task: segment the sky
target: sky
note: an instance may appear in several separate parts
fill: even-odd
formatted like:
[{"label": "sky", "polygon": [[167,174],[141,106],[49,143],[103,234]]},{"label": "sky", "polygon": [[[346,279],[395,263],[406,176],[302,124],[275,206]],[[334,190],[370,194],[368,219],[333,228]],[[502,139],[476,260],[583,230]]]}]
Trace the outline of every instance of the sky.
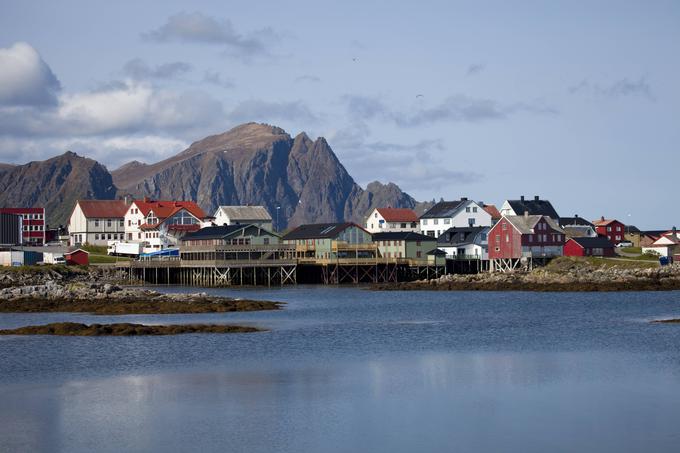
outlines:
[{"label": "sky", "polygon": [[677,183],[680,167],[680,1],[497,1],[342,1],[232,2],[224,1],[0,1],[0,162],[19,164],[51,157],[69,150],[98,160],[112,170],[131,160],[154,162],[178,153],[194,141],[250,121],[277,125],[293,136],[304,131],[312,138],[325,137],[351,175],[363,186],[372,181],[393,182],[418,200],[470,198],[499,205],[506,199],[538,195],[552,201],[560,215],[616,218],[643,228],[667,228],[680,223]]}]

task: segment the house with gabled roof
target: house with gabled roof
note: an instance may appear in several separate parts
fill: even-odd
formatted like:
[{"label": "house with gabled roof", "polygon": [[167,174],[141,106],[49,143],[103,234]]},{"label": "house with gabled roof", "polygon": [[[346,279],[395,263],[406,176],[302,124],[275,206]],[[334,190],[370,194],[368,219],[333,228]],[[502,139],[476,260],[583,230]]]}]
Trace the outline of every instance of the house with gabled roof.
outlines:
[{"label": "house with gabled roof", "polygon": [[601,218],[592,222],[598,235],[605,237],[615,244],[615,245],[625,240],[625,225],[621,222],[615,219],[606,219],[603,215]]},{"label": "house with gabled roof", "polygon": [[491,228],[488,238],[489,260],[515,260],[523,258],[540,258],[558,256],[563,255],[563,246],[565,242],[565,233],[551,217],[544,215],[532,215],[527,214],[519,216],[503,216],[499,222]]},{"label": "house with gabled roof", "polygon": [[563,255],[566,256],[577,256],[582,257],[586,256],[607,257],[612,257],[616,255],[614,245],[610,240],[605,237],[599,236],[593,237],[574,237],[568,239],[564,246]]},{"label": "house with gabled roof", "polygon": [[208,226],[212,218],[207,216],[201,208],[193,201],[177,201],[155,200],[145,198],[141,200],[134,200],[127,209],[124,217],[126,241],[144,243],[144,251],[160,250],[177,245],[179,239],[187,233],[197,231],[203,226]]},{"label": "house with gabled roof", "polygon": [[529,199],[522,195],[519,200],[506,200],[503,204],[500,210],[501,215],[506,216],[520,216],[526,213],[529,215],[540,215],[549,217],[556,221],[560,218],[553,206],[548,200],[543,200],[538,196],[534,196],[534,199]]},{"label": "house with gabled roof", "polygon": [[488,260],[488,235],[492,227],[488,227],[456,227],[446,230],[437,240],[437,247],[446,252],[446,257],[450,259],[473,259]]},{"label": "house with gabled roof", "polygon": [[598,235],[593,224],[582,217],[576,215],[572,217],[559,217],[559,224],[569,238],[576,237],[597,237]]},{"label": "house with gabled roof", "polygon": [[680,234],[675,227],[671,230],[664,233],[655,241],[650,245],[642,247],[642,253],[651,253],[660,256],[677,258],[680,259]]},{"label": "house with gabled roof", "polygon": [[367,231],[371,233],[388,232],[419,232],[419,219],[417,214],[412,209],[404,208],[389,208],[376,208],[371,211],[367,217],[364,225]]},{"label": "house with gabled roof", "polygon": [[69,245],[73,246],[84,244],[105,246],[110,241],[123,240],[125,232],[124,218],[128,207],[124,200],[77,200],[68,221]]},{"label": "house with gabled roof", "polygon": [[420,217],[420,231],[424,234],[437,238],[445,231],[452,227],[485,226],[492,226],[492,215],[484,209],[480,204],[467,198],[461,198],[460,200],[452,201],[442,201],[437,203]]},{"label": "house with gabled roof", "polygon": [[286,234],[282,238],[284,244],[296,245],[297,257],[300,259],[338,259],[351,257],[356,258],[377,258],[377,248],[372,240],[371,234],[361,226],[350,222],[338,223],[305,224],[299,226]]},{"label": "house with gabled roof", "polygon": [[248,224],[257,225],[269,231],[273,231],[273,224],[271,215],[264,206],[251,206],[219,206],[214,215],[215,219],[214,222],[217,226],[241,224]]}]

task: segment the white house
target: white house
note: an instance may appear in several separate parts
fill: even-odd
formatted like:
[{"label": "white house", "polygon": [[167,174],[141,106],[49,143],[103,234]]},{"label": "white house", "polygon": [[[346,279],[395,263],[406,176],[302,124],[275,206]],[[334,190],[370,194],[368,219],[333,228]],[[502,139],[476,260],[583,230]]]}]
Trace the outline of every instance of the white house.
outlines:
[{"label": "white house", "polygon": [[241,224],[252,224],[269,231],[273,231],[273,224],[271,216],[264,206],[219,206],[214,216],[215,218],[214,223],[218,226]]},{"label": "white house", "polygon": [[107,245],[108,241],[123,239],[125,231],[124,218],[127,206],[123,200],[77,200],[68,222],[69,245],[74,246],[80,244]]},{"label": "white house", "polygon": [[462,197],[459,201],[443,201],[436,204],[420,217],[420,230],[422,233],[432,237],[438,237],[449,228],[456,227],[485,226],[491,226],[493,222],[491,214],[476,202]]},{"label": "white house", "polygon": [[477,259],[488,260],[488,233],[492,227],[455,227],[447,230],[437,238],[437,248],[446,252],[446,257],[450,259]]},{"label": "white house", "polygon": [[180,238],[186,233],[196,231],[202,227],[208,225],[205,213],[194,201],[157,201],[146,198],[142,200],[134,200],[127,209],[124,219],[125,229],[125,241],[143,243],[145,252],[160,250],[177,245]]},{"label": "white house", "polygon": [[665,233],[651,245],[642,247],[642,253],[652,253],[660,256],[671,257],[680,254],[680,235],[674,227],[673,231]]},{"label": "white house", "polygon": [[418,217],[414,210],[403,208],[375,208],[367,217],[365,223],[365,229],[371,233],[392,232],[420,232],[420,225]]}]

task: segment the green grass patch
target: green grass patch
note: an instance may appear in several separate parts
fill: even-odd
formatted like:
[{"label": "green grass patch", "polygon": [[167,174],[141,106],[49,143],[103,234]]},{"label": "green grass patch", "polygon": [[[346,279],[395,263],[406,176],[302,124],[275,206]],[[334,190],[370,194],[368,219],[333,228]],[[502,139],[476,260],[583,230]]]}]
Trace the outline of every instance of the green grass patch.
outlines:
[{"label": "green grass patch", "polygon": [[95,254],[89,254],[89,262],[92,264],[105,264],[130,261],[129,257],[114,256]]},{"label": "green grass patch", "polygon": [[92,245],[87,244],[79,247],[80,248],[84,250],[89,252],[91,254],[106,255],[107,253],[107,248],[106,246],[102,246]]},{"label": "green grass patch", "polygon": [[624,253],[637,254],[642,254],[642,251],[641,247],[623,247],[619,249]]}]

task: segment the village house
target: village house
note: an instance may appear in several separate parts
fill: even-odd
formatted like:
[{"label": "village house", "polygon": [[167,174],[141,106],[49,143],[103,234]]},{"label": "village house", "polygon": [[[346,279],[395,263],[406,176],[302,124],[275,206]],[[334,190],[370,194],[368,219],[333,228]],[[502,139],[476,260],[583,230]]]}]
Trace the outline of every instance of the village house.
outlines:
[{"label": "village house", "polygon": [[389,259],[405,259],[419,261],[427,261],[428,253],[437,248],[437,240],[432,237],[418,233],[405,231],[406,232],[382,232],[373,234],[372,239],[377,246],[381,257]]},{"label": "village house", "polygon": [[455,227],[447,230],[437,239],[437,247],[441,250],[445,251],[447,259],[467,259],[488,260],[488,237],[491,227]]},{"label": "village house", "polygon": [[439,237],[443,232],[452,227],[485,226],[492,226],[492,216],[476,202],[462,197],[459,201],[442,201],[437,203],[420,217],[420,230],[422,233],[435,238]]},{"label": "village house", "polygon": [[624,239],[631,242],[634,247],[643,247],[650,246],[664,234],[667,230],[650,230],[642,231],[634,225],[626,225],[625,228]]},{"label": "village house", "polygon": [[1,212],[0,215],[0,245],[22,245],[22,235],[23,231],[22,224],[22,217],[19,215]]},{"label": "village house", "polygon": [[170,201],[152,200],[147,197],[142,200],[135,200],[128,206],[124,215],[125,233],[125,241],[143,243],[145,251],[160,250],[177,245],[179,240],[184,234],[197,231],[203,226],[208,225],[211,218],[207,217],[202,209],[194,201]]},{"label": "village house", "polygon": [[600,236],[594,237],[573,237],[568,239],[564,246],[563,255],[566,256],[573,256],[582,257],[586,256],[607,257],[612,257],[616,255],[614,244],[607,238]]},{"label": "village house", "polygon": [[503,216],[499,222],[491,228],[488,237],[488,246],[489,260],[515,260],[523,258],[540,258],[558,256],[563,255],[563,246],[565,242],[565,233],[551,217],[544,215],[530,215],[526,214],[518,216]]},{"label": "village house", "polygon": [[247,224],[256,225],[270,231],[273,231],[273,224],[271,216],[265,207],[261,206],[219,206],[214,215],[215,219],[214,222],[216,226],[243,224]]},{"label": "village house", "polygon": [[325,259],[330,260],[348,258],[377,258],[378,250],[372,240],[371,234],[360,226],[353,223],[347,222],[343,223],[333,223],[311,224],[302,225],[294,229],[282,237],[284,244],[296,245],[296,254],[299,259]]},{"label": "village house", "polygon": [[500,210],[501,215],[506,216],[520,216],[526,213],[530,215],[540,215],[549,217],[557,222],[560,218],[550,201],[546,200],[541,200],[539,196],[534,196],[533,200],[527,199],[522,195],[519,200],[506,200],[503,204]]},{"label": "village house", "polygon": [[11,208],[0,208],[0,213],[19,215],[22,219],[22,238],[21,243],[28,245],[44,245],[46,241],[45,240],[46,220],[45,215],[45,208],[40,207],[36,208]]},{"label": "village house", "polygon": [[69,245],[73,246],[82,244],[97,245],[107,245],[108,241],[123,240],[125,231],[124,218],[128,205],[122,200],[77,200],[68,222]]},{"label": "village house", "polygon": [[655,242],[650,245],[642,247],[642,253],[651,253],[655,255],[666,257],[672,257],[675,259],[680,259],[680,234],[675,227],[673,229],[662,234]]},{"label": "village house", "polygon": [[559,220],[559,225],[565,231],[567,238],[578,237],[597,237],[598,235],[593,224],[585,219],[577,215],[573,217],[561,217]]},{"label": "village house", "polygon": [[624,240],[625,226],[622,222],[614,219],[606,219],[603,215],[600,219],[592,222],[598,235],[605,237],[616,245]]},{"label": "village house", "polygon": [[366,230],[371,233],[388,232],[419,232],[419,220],[417,214],[412,209],[402,208],[376,208],[366,217],[365,226]]}]

